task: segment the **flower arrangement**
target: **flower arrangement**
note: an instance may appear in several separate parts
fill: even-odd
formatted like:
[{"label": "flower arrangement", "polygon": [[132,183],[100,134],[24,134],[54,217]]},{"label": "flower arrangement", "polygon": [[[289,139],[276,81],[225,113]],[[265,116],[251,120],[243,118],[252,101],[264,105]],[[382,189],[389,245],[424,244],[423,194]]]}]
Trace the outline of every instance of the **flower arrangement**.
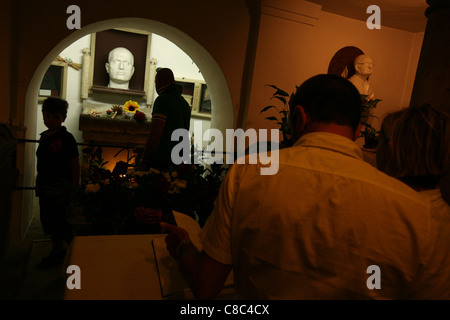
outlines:
[{"label": "flower arrangement", "polygon": [[145,171],[139,170],[140,159],[137,155],[134,163],[118,161],[112,171],[105,169],[101,152],[93,152],[86,178],[80,190],[80,202],[83,206],[85,220],[93,224],[93,234],[118,234],[155,233],[159,232],[159,221],[174,222],[173,210],[189,215],[203,225],[212,210],[222,181],[228,168],[223,165],[215,164],[210,167],[184,164],[171,167],[164,171],[150,169]]},{"label": "flower arrangement", "polygon": [[101,115],[95,110],[89,110],[88,113],[90,116],[98,117]]},{"label": "flower arrangement", "polygon": [[131,113],[133,114],[140,110],[140,106],[136,101],[128,100],[124,105],[123,111]]},{"label": "flower arrangement", "polygon": [[144,122],[146,120],[146,116],[144,112],[138,111],[136,111],[133,117],[137,122]]},{"label": "flower arrangement", "polygon": [[112,113],[117,113],[115,114],[120,115],[123,113],[123,109],[122,106],[118,105],[113,105],[111,109]]},{"label": "flower arrangement", "polygon": [[[117,116],[123,115],[123,119],[132,119],[132,118],[138,122],[143,122],[147,120],[146,114],[144,112],[140,111],[140,107],[139,103],[135,101],[130,100],[125,103],[123,107],[119,105],[114,105],[109,109],[105,112],[107,117],[109,117],[113,119]],[[90,110],[88,115],[99,117],[101,114],[94,110]]]},{"label": "flower arrangement", "polygon": [[117,115],[121,115],[123,112],[123,110],[121,106],[119,105],[113,105],[112,108],[106,111],[107,116],[109,116],[113,118],[114,119]]}]

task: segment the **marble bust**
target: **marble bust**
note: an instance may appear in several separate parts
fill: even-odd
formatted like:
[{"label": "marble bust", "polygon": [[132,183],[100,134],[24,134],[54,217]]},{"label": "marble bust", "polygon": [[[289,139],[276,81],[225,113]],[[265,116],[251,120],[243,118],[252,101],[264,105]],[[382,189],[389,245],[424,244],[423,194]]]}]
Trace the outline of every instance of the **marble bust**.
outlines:
[{"label": "marble bust", "polygon": [[106,70],[109,75],[109,82],[108,87],[112,88],[123,89],[129,90],[129,82],[134,73],[135,69],[134,64],[134,57],[132,53],[127,49],[122,47],[117,47],[109,52],[108,58],[108,62],[105,64]]},{"label": "marble bust", "polygon": [[375,92],[369,82],[369,78],[373,72],[374,64],[373,60],[370,56],[363,54],[355,58],[354,65],[356,73],[348,79],[355,85],[358,90],[360,94],[371,96]]}]

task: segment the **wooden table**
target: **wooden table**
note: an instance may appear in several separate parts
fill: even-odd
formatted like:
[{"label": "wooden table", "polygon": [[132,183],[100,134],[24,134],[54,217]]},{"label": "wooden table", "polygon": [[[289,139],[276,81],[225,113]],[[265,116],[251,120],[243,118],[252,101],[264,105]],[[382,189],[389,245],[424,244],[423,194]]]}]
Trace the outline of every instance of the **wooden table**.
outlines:
[{"label": "wooden table", "polygon": [[113,235],[109,236],[89,236],[75,237],[66,260],[66,265],[77,265],[80,269],[80,289],[66,289],[64,298],[68,300],[105,300],[140,299],[159,300],[163,298],[161,291],[156,263],[152,246],[152,240],[159,238],[164,239],[162,235],[128,235],[118,236]]},{"label": "wooden table", "polygon": [[[165,244],[165,234],[150,234],[146,235],[119,235],[97,236],[85,236],[75,237],[68,251],[64,271],[69,266],[74,265],[79,267],[80,283],[80,289],[70,289],[66,287],[64,298],[68,300],[145,300],[194,299],[191,291],[179,272],[176,261],[167,252]],[[202,249],[197,235],[200,229],[196,222],[188,216],[174,212],[177,225],[186,229],[197,248]],[[233,296],[232,278],[231,274],[219,299],[227,299]],[[66,276],[71,277],[72,272]]]}]

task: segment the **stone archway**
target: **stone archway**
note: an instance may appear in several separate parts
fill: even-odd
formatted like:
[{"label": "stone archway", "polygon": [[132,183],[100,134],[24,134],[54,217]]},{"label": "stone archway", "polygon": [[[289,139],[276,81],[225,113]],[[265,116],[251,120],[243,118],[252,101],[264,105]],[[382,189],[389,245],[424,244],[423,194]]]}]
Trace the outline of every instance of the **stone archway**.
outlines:
[{"label": "stone archway", "polygon": [[[152,20],[140,18],[121,18],[97,22],[86,26],[74,32],[64,39],[47,54],[36,70],[29,84],[25,100],[25,125],[27,129],[26,135],[28,139],[35,139],[36,129],[36,107],[38,103],[38,94],[42,80],[47,69],[58,54],[77,40],[89,34],[113,28],[127,28],[148,31],[162,36],[175,44],[188,55],[189,55],[201,71],[209,90],[211,101],[214,106],[212,110],[211,127],[222,131],[225,137],[225,130],[233,127],[234,120],[232,98],[225,77],[218,64],[205,48],[182,31],[166,24]],[[23,175],[25,185],[34,185],[35,163],[35,150],[33,145],[25,147],[24,161],[25,165]],[[21,228],[26,229],[26,223],[31,219],[34,195],[27,193],[22,200],[24,205],[22,213]]]},{"label": "stone archway", "polygon": [[[234,122],[232,99],[223,73],[214,58],[197,42],[181,31],[164,23],[146,19],[123,18],[103,21],[86,26],[66,38],[53,48],[39,66],[32,78],[27,92],[26,103],[26,111],[33,109],[37,102],[37,98],[39,87],[46,70],[53,60],[61,51],[72,43],[84,36],[95,32],[112,28],[128,28],[139,29],[156,33],[171,41],[192,58],[201,71],[209,89],[212,102],[215,107],[212,111],[211,127],[223,131],[227,128],[233,128],[233,120]],[[29,128],[33,128],[35,119],[27,119],[26,121]]]}]

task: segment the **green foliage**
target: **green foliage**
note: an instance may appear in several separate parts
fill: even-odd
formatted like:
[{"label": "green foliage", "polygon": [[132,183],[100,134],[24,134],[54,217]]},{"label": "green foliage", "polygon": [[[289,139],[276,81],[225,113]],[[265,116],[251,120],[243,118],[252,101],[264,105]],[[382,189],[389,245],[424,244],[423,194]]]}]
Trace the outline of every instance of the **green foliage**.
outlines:
[{"label": "green foliage", "polygon": [[[290,112],[289,107],[293,98],[295,93],[288,94],[287,92],[274,85],[265,85],[275,89],[275,91],[270,99],[275,99],[282,103],[282,107],[280,108],[274,105],[270,105],[263,108],[260,112],[261,113],[269,112],[270,110],[274,110],[278,113],[273,116],[269,116],[264,119],[275,121],[283,135],[283,143],[288,146],[292,145],[291,137],[290,118]],[[378,118],[370,113],[382,99],[375,99],[371,96],[361,94],[362,115],[361,120],[362,127],[361,132],[361,137],[364,137],[368,139],[377,139],[378,131],[367,121],[372,117]]]},{"label": "green foliage", "polygon": [[376,139],[378,132],[368,121],[370,117],[379,118],[371,114],[372,110],[376,107],[379,102],[383,100],[379,99],[374,99],[372,94],[372,96],[370,96],[362,94],[360,95],[361,99],[362,113],[361,123],[362,127],[360,136],[369,139]]},{"label": "green foliage", "polygon": [[370,96],[362,94],[359,96],[361,97],[362,105],[362,112],[368,112],[376,107],[379,102],[383,100],[379,99],[373,99],[373,96]]},{"label": "green foliage", "polygon": [[274,105],[270,105],[263,108],[260,112],[260,114],[266,112],[270,110],[274,110],[278,113],[273,116],[269,116],[264,118],[271,121],[275,121],[283,135],[283,142],[287,147],[292,145],[291,135],[290,120],[290,112],[289,107],[292,100],[294,96],[294,93],[290,94],[290,95],[285,91],[274,85],[265,85],[275,89],[275,91],[271,98],[279,101],[282,105],[280,108]]},{"label": "green foliage", "polygon": [[[143,171],[135,164],[142,162],[138,153],[134,164],[129,164],[124,161],[118,161],[112,171],[100,165],[105,163],[100,152],[96,152],[91,159],[91,163],[87,177],[79,191],[78,202],[83,206],[84,220],[96,226],[95,234],[128,234],[137,232],[141,233],[146,230],[157,230],[156,226],[158,220],[167,221],[173,220],[172,210],[186,214],[198,221],[202,227],[212,211],[219,189],[228,169],[228,165],[214,164],[209,166],[197,164],[183,164],[171,167],[164,171],[153,169]],[[154,221],[153,226],[144,226],[136,220],[138,215],[141,221]],[[160,216],[153,216],[159,212]]]}]

